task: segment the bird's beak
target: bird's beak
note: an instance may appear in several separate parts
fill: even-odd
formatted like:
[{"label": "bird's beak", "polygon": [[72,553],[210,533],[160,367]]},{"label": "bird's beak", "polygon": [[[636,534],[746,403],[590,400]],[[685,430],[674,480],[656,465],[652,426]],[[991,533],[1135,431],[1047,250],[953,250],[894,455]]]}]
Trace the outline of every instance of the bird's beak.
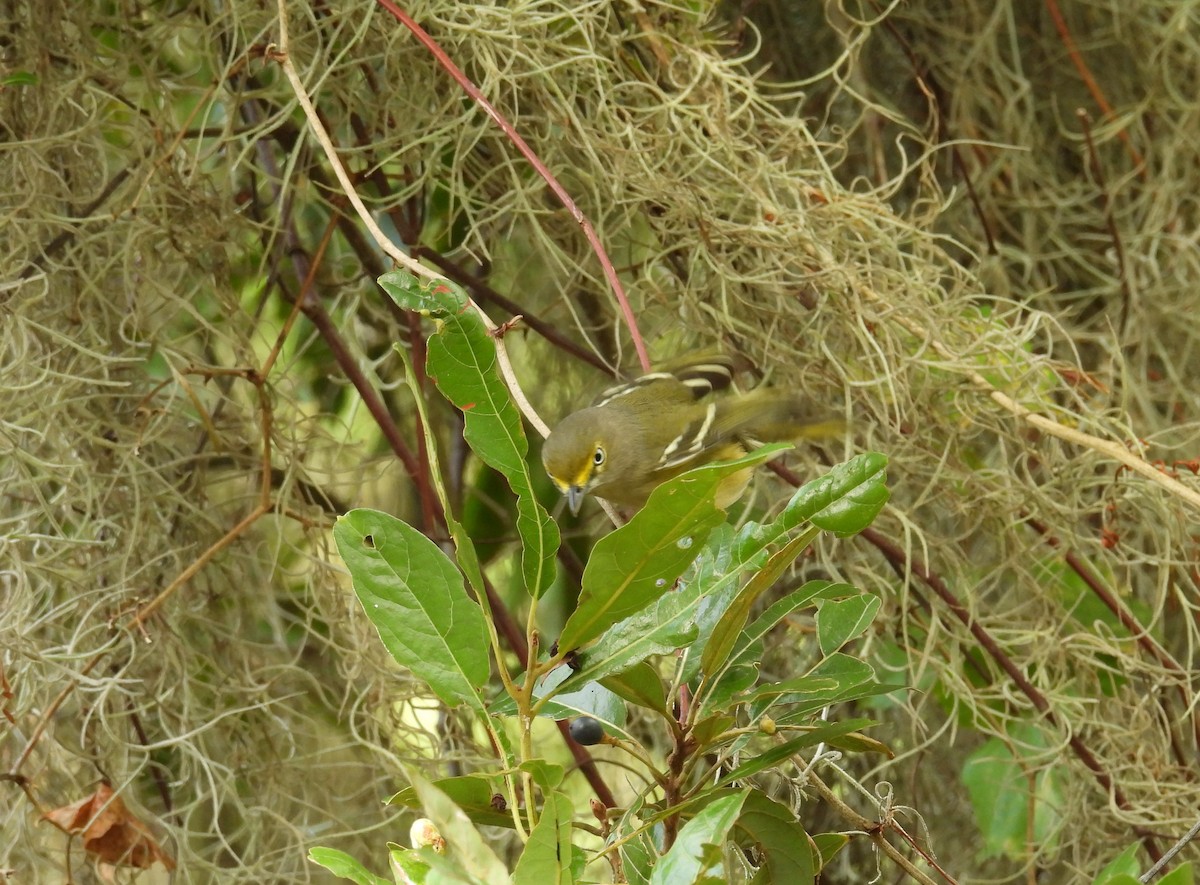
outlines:
[{"label": "bird's beak", "polygon": [[573,485],[568,488],[566,493],[569,509],[573,515],[577,515],[587,491],[583,487]]}]

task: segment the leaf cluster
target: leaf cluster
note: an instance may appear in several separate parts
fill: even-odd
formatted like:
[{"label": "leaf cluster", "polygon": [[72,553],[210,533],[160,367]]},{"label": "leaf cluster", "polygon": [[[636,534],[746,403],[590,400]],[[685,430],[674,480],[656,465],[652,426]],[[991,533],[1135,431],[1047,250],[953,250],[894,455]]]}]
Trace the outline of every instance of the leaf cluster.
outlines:
[{"label": "leaf cluster", "polygon": [[[889,753],[887,746],[863,733],[871,720],[837,716],[839,705],[897,690],[842,648],[868,630],[880,600],[845,584],[811,580],[764,606],[768,593],[821,531],[844,537],[865,529],[887,501],[883,455],[863,454],[797,490],[776,519],[729,528],[713,500],[724,477],[778,454],[778,445],[692,471],[658,487],[643,510],[595,544],[583,573],[581,593],[553,648],[541,651],[520,673],[508,672],[472,539],[447,512],[453,557],[415,528],[381,511],[353,510],[338,520],[333,534],[363,608],[393,658],[424,681],[442,704],[468,707],[498,749],[497,768],[426,783],[417,773],[392,802],[422,810],[445,837],[448,854],[394,847],[391,860],[411,882],[505,880],[505,867],[470,825],[505,826],[516,830],[524,844],[512,880],[577,881],[590,861],[605,858],[626,882],[725,882],[740,874],[769,881],[809,881],[850,837],[842,833],[808,834],[792,806],[773,798],[767,784],[784,769],[802,770],[814,752]],[[504,475],[518,500],[521,571],[533,610],[550,581],[560,535],[533,493],[524,427],[496,370],[495,343],[461,291],[394,272],[380,282],[400,306],[434,317],[439,327],[429,343],[427,373],[465,416],[465,437],[480,458]],[[618,806],[602,809],[599,828],[582,826],[560,765],[550,762],[531,737],[538,718],[590,717],[603,726],[597,740],[628,756],[645,785]],[[806,671],[781,682],[761,682],[758,672],[768,638],[786,633],[787,620],[819,606],[815,620],[820,656]],[[658,759],[626,726],[631,708],[666,737],[671,752]],[[345,873],[347,858],[313,854]],[[531,625],[528,645],[539,650],[541,638]]]}]

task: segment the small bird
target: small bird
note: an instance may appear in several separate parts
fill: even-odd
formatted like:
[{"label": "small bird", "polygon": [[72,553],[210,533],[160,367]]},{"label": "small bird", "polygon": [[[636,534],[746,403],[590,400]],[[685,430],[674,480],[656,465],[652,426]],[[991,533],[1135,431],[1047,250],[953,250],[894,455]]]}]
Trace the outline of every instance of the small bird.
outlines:
[{"label": "small bird", "polygon": [[[547,474],[567,499],[571,513],[577,514],[586,495],[593,494],[621,507],[640,508],[659,484],[702,464],[739,458],[757,444],[829,437],[843,431],[845,422],[818,415],[809,400],[783,390],[761,387],[746,393],[709,396],[730,387],[734,362],[722,354],[693,356],[602,392],[591,405],[565,417],[546,440],[541,454]],[[724,508],[737,499],[749,481],[750,469],[736,473],[718,489],[717,506]]]}]

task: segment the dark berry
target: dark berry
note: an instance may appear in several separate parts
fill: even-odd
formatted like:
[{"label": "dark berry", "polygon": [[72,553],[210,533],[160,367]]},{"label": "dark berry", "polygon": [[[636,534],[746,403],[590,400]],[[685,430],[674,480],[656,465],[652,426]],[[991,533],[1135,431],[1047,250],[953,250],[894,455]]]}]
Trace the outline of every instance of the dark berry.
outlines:
[{"label": "dark berry", "polygon": [[570,735],[578,744],[586,746],[596,745],[604,739],[604,731],[600,723],[594,718],[587,716],[581,716],[572,721],[569,727]]}]

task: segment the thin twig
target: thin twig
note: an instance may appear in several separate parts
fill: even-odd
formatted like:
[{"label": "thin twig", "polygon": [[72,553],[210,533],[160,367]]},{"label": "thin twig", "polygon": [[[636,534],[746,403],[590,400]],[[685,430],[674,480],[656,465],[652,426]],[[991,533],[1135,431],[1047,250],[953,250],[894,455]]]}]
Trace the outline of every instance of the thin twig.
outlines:
[{"label": "thin twig", "polygon": [[1200,833],[1200,821],[1197,821],[1185,835],[1179,840],[1145,873],[1139,878],[1138,882],[1147,883],[1153,880],[1178,853]]},{"label": "thin twig", "polygon": [[[1200,510],[1200,490],[1193,489],[1173,477],[1166,474],[1132,452],[1124,445],[1073,429],[1024,406],[997,388],[993,382],[977,371],[967,370],[964,374],[976,388],[988,395],[995,403],[1032,426],[1059,439],[1091,450],[1118,462],[1128,469],[1144,477]],[[953,360],[956,356],[933,332],[915,321],[889,310],[889,319],[923,341],[944,359]],[[878,305],[883,305],[884,301],[878,294],[865,288],[859,290],[864,298]]]},{"label": "thin twig", "polygon": [[545,181],[583,231],[599,260],[620,307],[643,371],[649,372],[651,367],[647,351],[630,304],[616,271],[591,223],[565,189],[515,129],[498,111],[466,75],[419,24],[390,0],[378,0],[379,4],[395,16],[430,52],[440,64],[501,129]]},{"label": "thin twig", "polygon": [[[897,848],[886,839],[884,833],[887,824],[871,820],[860,814],[847,804],[814,773],[809,771],[808,781],[831,808],[849,824],[869,837],[880,850],[909,876],[921,885],[937,885],[936,881],[919,869]],[[947,876],[947,881],[954,884],[954,879]]]},{"label": "thin twig", "polygon": [[[288,54],[288,35],[285,0],[278,0],[280,40],[277,48],[268,48],[267,56],[280,64],[314,135],[324,152],[347,198],[353,206],[360,219],[381,249],[402,267],[417,276],[440,281],[445,278],[404,253],[382,231],[357,192]],[[500,339],[494,339],[496,343],[497,364],[515,403],[526,418],[543,436],[549,436],[549,428],[526,398],[517,380],[505,347]],[[476,310],[489,330],[495,330],[496,326],[487,315],[473,300],[470,305]]]}]

